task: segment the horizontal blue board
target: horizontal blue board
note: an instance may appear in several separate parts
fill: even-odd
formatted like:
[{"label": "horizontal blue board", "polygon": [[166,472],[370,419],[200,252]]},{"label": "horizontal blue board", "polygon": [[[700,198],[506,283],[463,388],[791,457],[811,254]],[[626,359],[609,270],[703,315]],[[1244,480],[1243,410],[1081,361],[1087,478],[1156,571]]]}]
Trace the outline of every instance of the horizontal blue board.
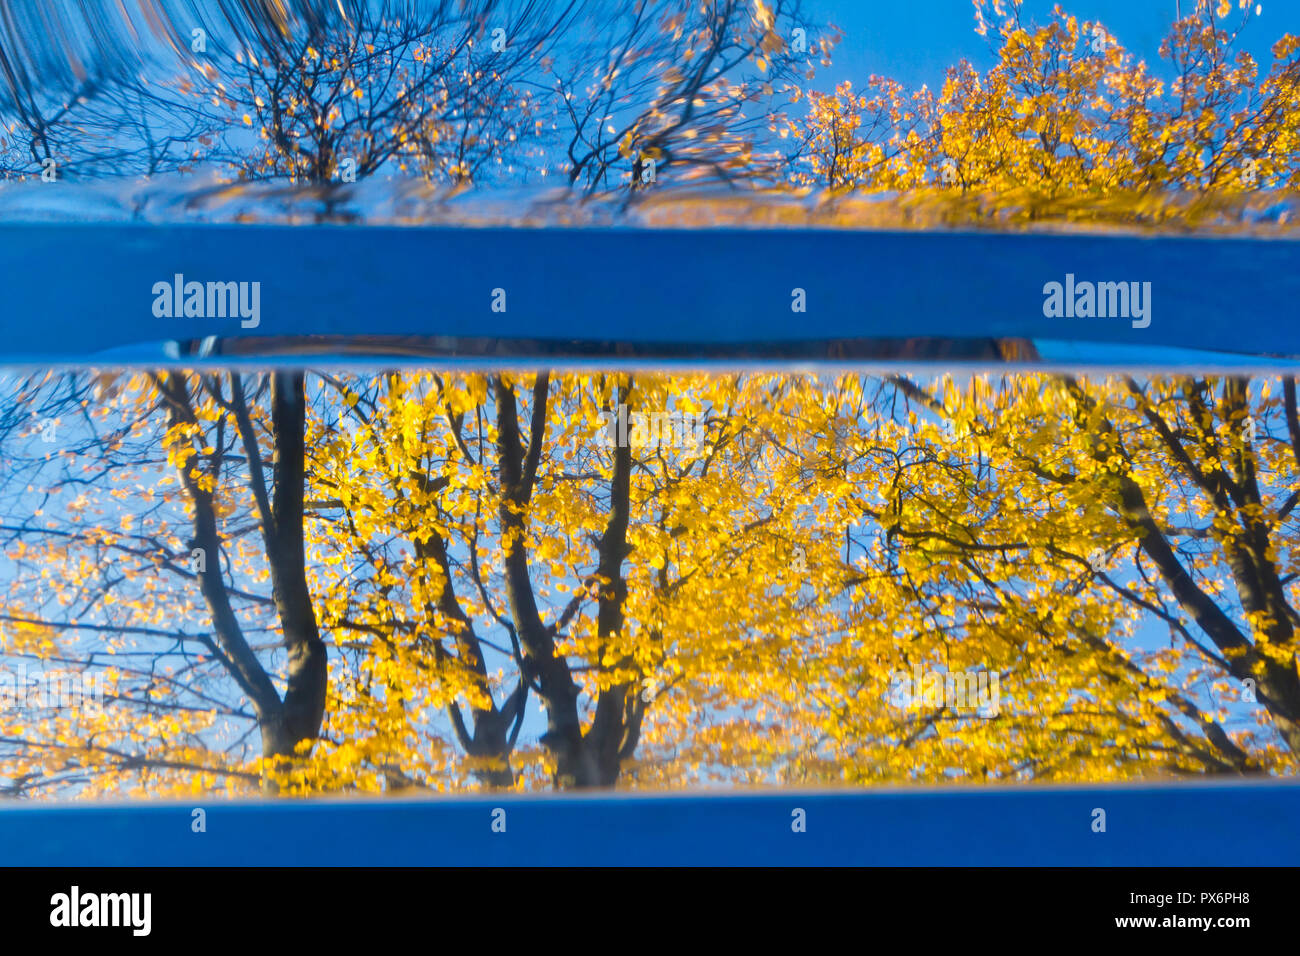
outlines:
[{"label": "horizontal blue board", "polygon": [[[99,865],[681,865],[714,864],[1180,866],[1294,865],[1300,862],[1300,785],[1269,782],[1096,788],[947,788],[825,792],[773,791],[708,795],[529,796],[415,800],[218,802],[16,807],[0,810],[0,865],[94,866]],[[206,833],[192,832],[193,808],[206,810]],[[1106,811],[1106,832],[1093,832],[1094,810]],[[807,832],[793,832],[797,809],[803,811]],[[504,812],[504,833],[492,830],[500,810]]]},{"label": "horizontal blue board", "polygon": [[[908,336],[1007,337],[1272,354],[1300,354],[1300,242],[1273,239],[817,230],[506,229],[223,225],[11,224],[0,226],[6,312],[0,362],[37,364],[82,361],[107,353],[129,361],[141,344],[219,336],[414,335],[656,343],[749,343]],[[1149,327],[1137,328],[1126,318],[1052,318],[1044,315],[1045,284],[1065,281],[1068,273],[1078,282],[1151,282]],[[256,328],[242,328],[240,317],[155,317],[155,285],[180,274],[186,282],[259,282],[260,310]],[[806,294],[806,313],[792,313],[792,289]],[[505,311],[492,311],[494,289],[506,290]]]}]

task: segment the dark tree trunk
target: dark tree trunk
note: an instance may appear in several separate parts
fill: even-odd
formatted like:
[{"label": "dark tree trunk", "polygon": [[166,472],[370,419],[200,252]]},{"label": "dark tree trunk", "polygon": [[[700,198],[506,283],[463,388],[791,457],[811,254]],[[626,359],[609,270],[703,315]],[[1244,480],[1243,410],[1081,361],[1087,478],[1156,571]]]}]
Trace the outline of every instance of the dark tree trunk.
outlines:
[{"label": "dark tree trunk", "polygon": [[[211,646],[249,699],[260,728],[264,759],[293,758],[300,743],[317,738],[324,715],[327,685],[327,653],[319,633],[306,577],[303,514],[305,467],[305,384],[301,373],[276,373],[271,388],[274,457],[273,497],[268,495],[257,437],[246,405],[239,376],[233,376],[231,404],[248,461],[250,477],[288,659],[287,687],[283,700],[247,642],[233,609],[222,572],[222,547],[212,495],[191,475],[194,465],[185,463],[179,475],[193,507],[193,546],[204,551],[204,569],[198,574],[200,588],[212,617],[215,639]],[[171,424],[198,424],[185,378],[168,374],[155,379],[167,403]]]},{"label": "dark tree trunk", "polygon": [[288,660],[287,684],[280,719],[272,737],[271,754],[289,756],[301,742],[317,737],[324,714],[327,688],[327,651],[321,639],[306,576],[303,508],[305,477],[305,400],[304,377],[301,373],[276,373],[273,377],[271,395],[275,451],[270,540],[274,543],[268,556],[275,602],[279,613]]},{"label": "dark tree trunk", "polygon": [[[1188,380],[1183,389],[1207,464],[1197,465],[1165,422],[1149,409],[1146,414],[1184,472],[1207,494],[1221,513],[1235,513],[1243,526],[1223,543],[1224,555],[1245,611],[1268,614],[1271,624],[1252,641],[1210,595],[1195,582],[1152,515],[1143,490],[1120,461],[1128,461],[1119,435],[1105,417],[1092,430],[1091,455],[1113,474],[1119,494],[1120,512],[1181,608],[1214,643],[1230,675],[1238,681],[1254,681],[1256,699],[1267,708],[1288,748],[1300,754],[1300,676],[1297,672],[1293,622],[1294,615],[1270,555],[1268,533],[1254,471],[1253,453],[1245,447],[1220,448],[1214,433],[1212,415],[1198,383]],[[1246,414],[1245,380],[1239,379],[1226,383],[1220,418],[1237,427]],[[1089,430],[1087,416],[1096,403],[1069,377],[1064,380],[1077,404],[1079,428]],[[1227,468],[1212,463],[1227,461]],[[1300,423],[1292,428],[1300,436]]]}]

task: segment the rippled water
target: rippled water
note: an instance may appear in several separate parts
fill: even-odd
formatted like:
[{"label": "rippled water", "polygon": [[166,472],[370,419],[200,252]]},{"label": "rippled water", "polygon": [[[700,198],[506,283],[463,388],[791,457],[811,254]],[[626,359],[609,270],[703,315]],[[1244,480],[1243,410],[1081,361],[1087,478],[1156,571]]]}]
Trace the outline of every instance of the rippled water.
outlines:
[{"label": "rippled water", "polygon": [[[1101,197],[1064,204],[1048,197],[945,193],[848,195],[787,188],[763,177],[732,187],[678,178],[632,192],[617,183],[564,185],[563,136],[484,169],[472,188],[442,172],[422,174],[391,159],[357,181],[302,182],[301,176],[236,167],[258,143],[245,109],[263,88],[256,79],[236,98],[218,102],[248,80],[247,64],[284,71],[306,50],[385,36],[404,22],[429,50],[445,45],[459,50],[430,89],[440,95],[461,69],[483,70],[467,41],[484,37],[487,25],[515,16],[542,31],[598,15],[602,4],[577,4],[571,20],[565,6],[517,4],[275,0],[127,0],[114,4],[77,0],[57,4],[21,0],[0,9],[0,114],[7,134],[0,137],[0,221],[337,223],[556,226],[686,226],[1045,229],[1055,231],[1117,229],[1294,234],[1296,197],[1272,191],[1222,198],[1175,194]],[[549,74],[540,54],[527,64],[529,83]],[[552,122],[558,107],[553,103],[527,115]],[[55,162],[53,182],[41,179],[48,161]],[[645,103],[627,99],[620,107],[641,109]],[[402,48],[405,56],[418,56],[419,45]]]}]

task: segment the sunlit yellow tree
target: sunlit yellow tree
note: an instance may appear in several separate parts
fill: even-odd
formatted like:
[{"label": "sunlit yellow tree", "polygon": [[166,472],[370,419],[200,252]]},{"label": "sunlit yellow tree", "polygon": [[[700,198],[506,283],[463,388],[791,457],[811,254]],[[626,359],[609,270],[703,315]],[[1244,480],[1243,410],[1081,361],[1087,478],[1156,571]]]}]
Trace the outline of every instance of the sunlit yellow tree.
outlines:
[{"label": "sunlit yellow tree", "polygon": [[[561,785],[612,785],[628,767],[635,778],[673,784],[692,767],[662,759],[662,750],[680,746],[680,724],[708,719],[706,703],[724,706],[732,685],[778,667],[795,626],[812,626],[811,607],[787,576],[796,512],[785,506],[760,462],[765,445],[751,417],[770,400],[770,383],[651,376],[492,378],[395,375],[341,390],[343,415],[314,442],[322,570],[319,592],[326,626],[365,650],[356,667],[359,690],[336,716],[387,756],[419,737],[414,716],[445,709],[451,737],[427,748],[434,753],[459,745],[480,777],[497,786],[516,782],[512,761],[546,766]],[[542,753],[517,753],[516,746],[530,694],[547,713]],[[679,731],[649,730],[651,712]],[[647,730],[652,756],[641,760],[638,746]],[[618,427],[620,405],[629,432],[619,444]],[[328,749],[320,757],[322,772],[334,773]]]},{"label": "sunlit yellow tree", "polygon": [[[304,376],[283,372],[246,381],[242,375],[160,375],[46,376],[21,387],[17,397],[52,396],[62,414],[43,425],[59,441],[39,442],[26,451],[11,447],[11,460],[37,482],[15,490],[26,504],[3,529],[15,571],[0,614],[6,653],[49,665],[65,664],[111,687],[109,705],[74,733],[65,710],[45,708],[35,717],[20,705],[6,713],[7,734],[22,756],[13,779],[28,779],[32,789],[75,784],[93,791],[188,785],[198,789],[220,780],[274,783],[262,770],[302,754],[316,740],[327,698],[327,661],[307,583],[303,531],[305,409]],[[250,751],[244,741],[255,733],[261,746]]]},{"label": "sunlit yellow tree", "polygon": [[[1290,771],[1295,759],[1294,471],[1300,436],[1292,382],[1169,378],[1081,380],[1029,374],[968,381],[789,376],[493,376],[417,373],[304,379],[302,526],[292,506],[295,382],[177,375],[84,383],[74,399],[103,405],[95,432],[72,422],[48,459],[29,420],[21,478],[42,496],[11,486],[28,512],[3,522],[12,574],[0,628],[6,654],[114,674],[119,686],[103,715],[74,727],[65,714],[5,713],[6,774],[31,790],[165,788],[258,785],[265,756],[295,759],[268,768],[281,790],[569,786],[681,786],[695,780],[1104,779],[1174,773]],[[993,715],[947,705],[903,707],[896,682],[914,671],[998,674],[1001,702]],[[656,416],[698,415],[699,432],[652,433]],[[301,703],[319,726],[283,733]],[[319,684],[317,641],[330,651],[329,684]],[[263,747],[250,752],[240,740],[260,729]],[[540,723],[527,723],[529,700],[542,707]]]},{"label": "sunlit yellow tree", "polygon": [[895,81],[872,76],[858,93],[846,82],[832,95],[810,94],[807,116],[787,118],[777,129],[791,144],[791,177],[796,184],[869,191],[902,190],[909,195],[944,194],[955,204],[955,215],[971,218],[994,210],[1012,218],[1150,219],[1184,207],[1170,202],[1183,194],[1205,201],[1257,189],[1300,186],[1297,134],[1300,130],[1300,38],[1287,34],[1274,43],[1272,64],[1264,74],[1249,53],[1234,51],[1239,33],[1251,14],[1246,2],[1234,23],[1231,4],[1200,2],[1173,27],[1161,47],[1162,68],[1154,71],[1127,51],[1102,23],[1077,20],[1058,6],[1048,24],[1038,27],[1024,18],[1021,3],[976,1],[978,31],[988,35],[997,62],[983,74],[966,61],[950,68],[941,90],[907,92]]},{"label": "sunlit yellow tree", "polygon": [[[1296,757],[1297,647],[1294,635],[1296,417],[1294,382],[1182,378],[1088,380],[1035,375],[919,384],[900,377],[881,387],[872,414],[843,428],[827,467],[848,475],[858,489],[838,497],[831,516],[850,531],[849,555],[817,551],[817,563],[840,570],[841,591],[850,599],[845,640],[834,644],[816,665],[831,689],[823,732],[834,744],[831,771],[856,779],[979,777],[1094,779],[1163,773],[1294,771]],[[917,668],[927,671],[998,673],[1001,705],[993,717],[950,706],[902,707],[890,695],[891,680]],[[875,449],[861,441],[864,426],[875,438]]]}]

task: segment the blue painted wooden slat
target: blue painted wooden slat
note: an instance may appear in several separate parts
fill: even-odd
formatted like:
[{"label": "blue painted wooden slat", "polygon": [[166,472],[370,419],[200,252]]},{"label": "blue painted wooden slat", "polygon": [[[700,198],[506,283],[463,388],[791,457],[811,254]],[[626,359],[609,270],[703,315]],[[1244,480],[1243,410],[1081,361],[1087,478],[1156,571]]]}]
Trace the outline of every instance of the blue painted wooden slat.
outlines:
[{"label": "blue painted wooden slat", "polygon": [[[507,229],[225,225],[9,224],[0,227],[5,309],[0,362],[44,363],[79,360],[140,343],[221,335],[434,335],[572,339],[650,343],[743,343],[871,336],[998,336],[1300,355],[1300,242],[1263,239],[825,230]],[[243,330],[238,318],[155,318],[152,286],[179,273],[188,281],[260,281],[261,319],[257,329]],[[1063,282],[1068,272],[1079,280],[1152,282],[1152,322],[1141,330],[1122,318],[1048,318],[1043,315],[1044,283]],[[807,291],[807,313],[791,313],[792,289]],[[507,312],[492,312],[492,289],[507,291]]]},{"label": "blue painted wooden slat", "polygon": [[[1272,782],[1069,788],[948,788],[826,792],[772,791],[721,794],[548,796],[423,799],[222,802],[55,806],[37,804],[0,810],[0,864],[65,866],[128,865],[431,865],[492,864],[645,865],[750,864],[1161,866],[1295,865],[1300,862],[1300,785]],[[190,830],[194,806],[206,808],[206,833]],[[806,812],[806,833],[792,832],[793,810]],[[1095,808],[1106,810],[1106,832],[1092,831]],[[492,832],[493,811],[504,809],[506,832]]]}]

